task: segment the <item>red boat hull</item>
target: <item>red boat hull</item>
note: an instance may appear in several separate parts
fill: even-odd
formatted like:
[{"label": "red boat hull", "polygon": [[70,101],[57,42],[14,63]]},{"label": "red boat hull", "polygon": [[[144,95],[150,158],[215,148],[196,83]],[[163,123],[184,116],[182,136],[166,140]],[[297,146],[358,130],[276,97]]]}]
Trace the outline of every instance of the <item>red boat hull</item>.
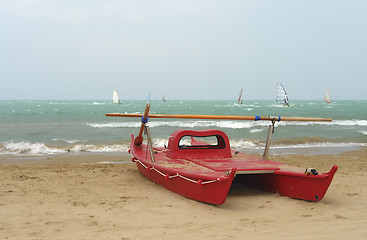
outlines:
[{"label": "red boat hull", "polygon": [[[204,130],[200,131],[182,130],[177,130],[170,137],[167,149],[154,148],[154,152],[151,156],[148,145],[143,144],[135,145],[133,135],[130,147],[130,152],[133,156],[133,161],[136,162],[138,169],[145,177],[175,193],[191,199],[212,204],[223,204],[225,201],[234,179],[269,192],[276,192],[283,196],[310,201],[318,201],[323,198],[329,186],[338,167],[334,165],[328,173],[312,174],[305,174],[305,170],[299,168],[249,155],[244,153],[233,152],[230,150],[228,137],[223,132],[216,130]],[[217,145],[212,145],[194,140],[191,142],[195,145],[180,145],[180,139],[187,136],[193,136],[197,137],[208,136],[214,136],[218,137],[218,141]]]},{"label": "red boat hull", "polygon": [[269,192],[278,193],[283,196],[287,196],[292,198],[305,200],[310,201],[317,201],[321,200],[324,196],[332,180],[334,175],[338,168],[335,164],[328,173],[324,173],[316,175],[305,175],[304,173],[296,172],[276,171],[270,174],[253,174],[238,176],[239,181],[247,185],[255,187]]},{"label": "red boat hull", "polygon": [[200,182],[213,181],[211,180],[201,179],[197,179],[193,178],[189,180],[179,177],[170,178],[166,176],[175,176],[175,174],[167,172],[160,172],[167,175],[163,176],[152,168],[153,167],[148,168],[143,165],[139,161],[136,162],[138,170],[146,177],[152,181],[160,185],[173,192],[185,197],[195,200],[207,203],[219,205],[224,203],[232,183],[233,179],[229,178],[221,181],[217,181],[205,184],[200,183]]}]

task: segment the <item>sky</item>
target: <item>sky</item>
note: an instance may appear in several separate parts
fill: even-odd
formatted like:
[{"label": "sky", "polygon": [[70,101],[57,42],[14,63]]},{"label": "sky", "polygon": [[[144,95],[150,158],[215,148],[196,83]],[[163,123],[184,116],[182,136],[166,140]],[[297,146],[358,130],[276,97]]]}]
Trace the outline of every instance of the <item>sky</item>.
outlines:
[{"label": "sky", "polygon": [[117,90],[121,99],[145,99],[150,91],[153,99],[159,99],[206,100],[224,100],[237,99],[242,87],[245,100],[275,99],[277,82],[282,82],[288,93],[290,100],[314,100],[323,99],[326,89],[330,90],[333,99],[367,99],[367,1],[363,0],[206,0],[133,0],[84,0],[0,0],[0,99],[76,99],[112,99],[112,90]]}]

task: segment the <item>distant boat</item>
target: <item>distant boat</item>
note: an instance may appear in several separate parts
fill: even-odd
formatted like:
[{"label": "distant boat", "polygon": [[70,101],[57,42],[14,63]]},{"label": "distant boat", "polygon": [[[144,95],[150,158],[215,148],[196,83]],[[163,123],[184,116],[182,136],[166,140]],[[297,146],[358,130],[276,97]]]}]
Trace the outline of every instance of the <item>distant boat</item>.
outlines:
[{"label": "distant boat", "polygon": [[327,102],[329,105],[331,102],[331,97],[330,93],[328,89],[326,89],[326,94],[324,98],[325,102]]},{"label": "distant boat", "polygon": [[289,102],[287,93],[284,87],[281,82],[278,82],[277,86],[277,90],[276,101],[277,103],[282,104],[286,107],[289,107]]},{"label": "distant boat", "polygon": [[119,96],[116,90],[114,90],[113,93],[113,103],[120,104]]},{"label": "distant boat", "polygon": [[236,103],[241,104],[243,103],[243,99],[240,98],[242,98],[243,88],[241,88],[240,93],[238,98],[238,102]]}]

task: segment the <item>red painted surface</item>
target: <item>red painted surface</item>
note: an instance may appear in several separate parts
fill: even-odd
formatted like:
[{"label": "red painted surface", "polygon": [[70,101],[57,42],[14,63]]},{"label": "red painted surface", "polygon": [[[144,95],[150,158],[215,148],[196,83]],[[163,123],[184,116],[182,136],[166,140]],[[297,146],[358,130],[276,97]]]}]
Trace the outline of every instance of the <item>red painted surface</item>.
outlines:
[{"label": "red painted surface", "polygon": [[[133,155],[133,161],[135,161],[140,172],[146,177],[156,183],[176,193],[188,198],[212,204],[223,204],[226,198],[232,183],[235,178],[244,183],[271,192],[277,192],[281,195],[311,201],[318,201],[323,198],[328,188],[337,169],[335,165],[329,172],[316,175],[306,175],[303,169],[268,160],[262,160],[261,158],[244,153],[235,153],[231,150],[229,141],[227,136],[224,132],[217,130],[203,130],[199,131],[187,130],[177,130],[170,136],[167,149],[155,148],[154,158],[156,162],[152,162],[148,148],[145,144],[135,145],[133,135],[129,152]],[[210,136],[218,140],[213,144],[208,144],[204,142],[197,141],[195,138],[201,137]],[[191,145],[180,144],[180,140],[185,136],[191,138]]]}]

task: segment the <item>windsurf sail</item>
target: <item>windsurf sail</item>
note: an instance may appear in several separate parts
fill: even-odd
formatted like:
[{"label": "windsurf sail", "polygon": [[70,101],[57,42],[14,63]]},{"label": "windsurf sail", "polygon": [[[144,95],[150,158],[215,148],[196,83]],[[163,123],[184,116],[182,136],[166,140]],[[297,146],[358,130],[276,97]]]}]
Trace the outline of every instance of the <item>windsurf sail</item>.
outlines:
[{"label": "windsurf sail", "polygon": [[243,88],[241,88],[240,93],[238,99],[238,104],[242,104],[243,102],[244,101],[240,98],[242,98]]},{"label": "windsurf sail", "polygon": [[120,102],[118,94],[116,90],[114,90],[113,93],[113,103],[120,104]]},{"label": "windsurf sail", "polygon": [[282,104],[287,107],[289,106],[289,102],[287,93],[284,87],[281,82],[278,82],[277,87],[277,89],[276,102]]},{"label": "windsurf sail", "polygon": [[161,102],[161,103],[165,103],[166,101],[165,97],[163,95]]},{"label": "windsurf sail", "polygon": [[326,89],[326,94],[324,98],[325,102],[329,103],[330,105],[331,101],[331,97],[330,93],[328,89]]}]

